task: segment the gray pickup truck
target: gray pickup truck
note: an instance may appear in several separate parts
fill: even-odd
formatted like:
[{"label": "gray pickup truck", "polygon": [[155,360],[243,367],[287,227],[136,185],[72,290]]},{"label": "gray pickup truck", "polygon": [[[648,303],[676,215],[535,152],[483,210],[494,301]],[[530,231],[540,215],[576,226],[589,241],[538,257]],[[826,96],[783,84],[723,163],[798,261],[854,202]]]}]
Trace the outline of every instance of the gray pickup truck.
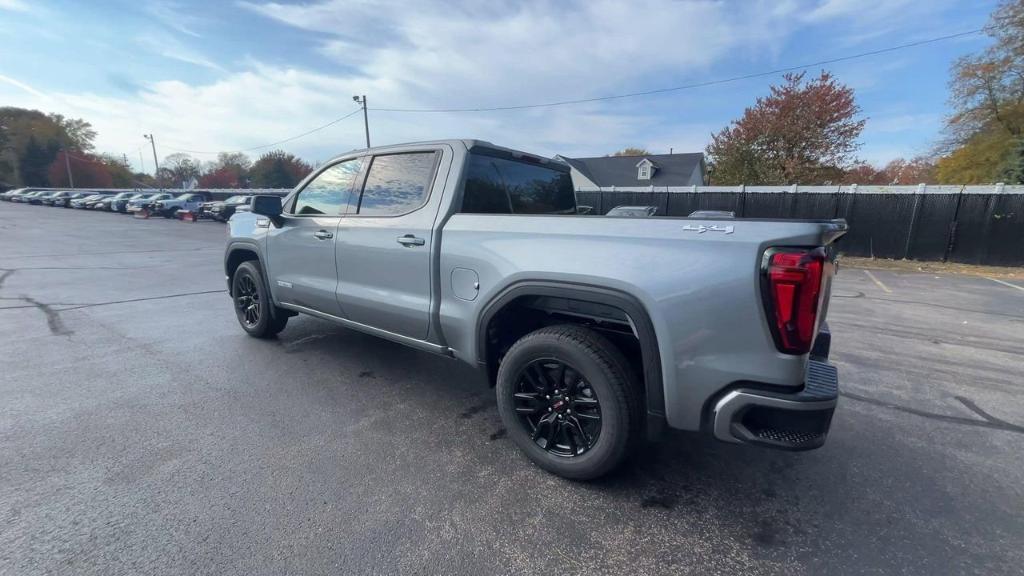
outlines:
[{"label": "gray pickup truck", "polygon": [[567,164],[473,140],[453,140],[373,148],[338,156],[309,176],[289,196],[255,196],[251,211],[232,216],[224,263],[228,287],[241,328],[254,337],[271,337],[283,329],[289,317],[302,313],[477,366],[496,391],[498,410],[512,440],[540,467],[567,478],[588,479],[605,474],[625,459],[638,442],[659,436],[665,428],[709,433],[719,440],[793,450],[816,448],[824,444],[838,396],[837,372],[827,360],[831,340],[824,321],[835,267],[831,243],[846,231],[845,221],[654,217],[646,218],[587,215],[577,204]]}]

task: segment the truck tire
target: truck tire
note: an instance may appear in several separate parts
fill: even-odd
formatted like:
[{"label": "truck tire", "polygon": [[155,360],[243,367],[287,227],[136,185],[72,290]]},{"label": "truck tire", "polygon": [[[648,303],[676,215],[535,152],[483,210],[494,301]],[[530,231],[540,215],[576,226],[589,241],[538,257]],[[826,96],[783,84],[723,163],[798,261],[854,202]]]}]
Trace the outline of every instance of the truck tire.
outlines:
[{"label": "truck tire", "polygon": [[611,471],[625,460],[632,446],[639,441],[642,421],[641,400],[627,360],[609,340],[591,329],[575,325],[557,325],[536,330],[517,341],[503,358],[498,371],[496,390],[499,412],[509,436],[532,461],[543,469],[568,479],[585,480],[597,478]]},{"label": "truck tire", "polygon": [[255,261],[246,261],[238,266],[232,279],[232,297],[237,319],[242,328],[251,336],[258,338],[269,338],[274,336],[286,327],[288,314],[274,305],[267,290],[258,265]]}]

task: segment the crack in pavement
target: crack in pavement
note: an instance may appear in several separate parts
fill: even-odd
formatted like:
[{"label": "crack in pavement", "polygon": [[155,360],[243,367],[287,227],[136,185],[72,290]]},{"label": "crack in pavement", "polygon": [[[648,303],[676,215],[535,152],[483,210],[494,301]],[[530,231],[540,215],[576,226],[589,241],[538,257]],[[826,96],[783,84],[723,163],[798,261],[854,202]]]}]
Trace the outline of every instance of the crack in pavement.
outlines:
[{"label": "crack in pavement", "polygon": [[12,272],[31,270],[95,270],[133,270],[155,268],[165,266],[165,264],[154,264],[154,265],[131,267],[105,266],[79,266],[57,267],[29,267],[7,268],[1,269]]},{"label": "crack in pavement", "polygon": [[[53,309],[57,312],[61,312],[93,307],[165,299],[227,292],[226,289],[191,292],[120,300],[92,303],[48,303],[47,306],[52,307],[60,307]],[[35,304],[22,306],[8,306],[0,307],[0,311],[5,310],[39,307]],[[14,300],[33,301],[29,298],[23,296],[19,297],[0,297],[0,300]]]},{"label": "crack in pavement", "polygon": [[53,257],[71,257],[97,255],[109,255],[128,254],[151,253],[184,252],[211,251],[223,251],[223,248],[209,247],[196,247],[198,248],[180,249],[163,249],[141,250],[111,251],[69,253],[69,252],[50,254],[40,254],[8,255],[0,256],[0,259],[13,259],[30,258]]},{"label": "crack in pavement", "polygon": [[156,300],[201,295],[221,293],[227,292],[226,288],[217,290],[200,291],[158,296],[102,302],[96,303],[85,303],[81,304],[71,303],[56,303],[52,306],[63,306],[58,311],[67,311],[93,307]]},{"label": "crack in pavement", "polygon": [[959,395],[954,397],[966,407],[983,418],[985,420],[980,420],[930,412],[875,399],[844,391],[840,395],[854,400],[911,414],[922,417],[951,423],[1012,432],[1024,434],[1024,427],[1002,420],[991,415],[980,408],[972,401]]},{"label": "crack in pavement", "polygon": [[50,305],[39,302],[27,296],[22,296],[21,299],[32,304],[36,308],[43,312],[46,316],[48,327],[52,335],[70,335],[74,332],[67,328],[59,315],[59,311],[53,309]]}]

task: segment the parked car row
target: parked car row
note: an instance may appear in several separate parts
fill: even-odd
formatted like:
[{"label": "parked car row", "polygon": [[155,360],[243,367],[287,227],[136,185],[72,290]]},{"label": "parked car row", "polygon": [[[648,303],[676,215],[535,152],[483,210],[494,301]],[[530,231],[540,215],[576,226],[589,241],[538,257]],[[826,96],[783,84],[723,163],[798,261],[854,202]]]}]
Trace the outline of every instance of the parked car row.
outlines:
[{"label": "parked car row", "polygon": [[226,222],[235,212],[248,210],[251,204],[252,195],[236,195],[222,201],[209,201],[207,194],[196,192],[185,192],[176,195],[166,191],[146,192],[103,192],[64,190],[57,191],[23,188],[0,193],[0,199],[7,201],[69,208],[106,211],[132,214],[144,211],[153,216],[175,217],[178,212],[185,211],[192,212],[199,216]]}]

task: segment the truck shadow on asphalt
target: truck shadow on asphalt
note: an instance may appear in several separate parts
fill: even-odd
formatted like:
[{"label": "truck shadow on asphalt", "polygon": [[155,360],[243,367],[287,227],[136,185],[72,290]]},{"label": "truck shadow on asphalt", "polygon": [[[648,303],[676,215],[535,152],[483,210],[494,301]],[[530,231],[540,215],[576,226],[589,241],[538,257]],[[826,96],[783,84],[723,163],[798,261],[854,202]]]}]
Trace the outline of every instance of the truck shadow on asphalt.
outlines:
[{"label": "truck shadow on asphalt", "polygon": [[[975,513],[996,513],[999,504],[965,496],[971,491],[966,478],[950,474],[942,447],[911,447],[902,432],[889,427],[907,425],[899,419],[921,418],[892,406],[865,404],[850,397],[840,405],[828,444],[817,451],[793,453],[719,442],[699,433],[668,432],[660,441],[643,446],[620,470],[592,483],[553,479],[563,491],[595,500],[595,506],[625,507],[636,511],[641,525],[667,522],[675,526],[717,530],[766,557],[797,554],[811,558],[827,554],[834,561],[864,562],[865,555],[877,559],[892,554],[929,555],[924,564],[940,566],[960,545],[947,534],[965,507],[988,508]],[[283,333],[275,345],[311,361],[327,363],[340,374],[351,373],[356,377],[311,384],[355,388],[358,393],[387,395],[390,387],[400,388],[402,396],[429,418],[457,423],[457,443],[468,447],[473,467],[497,467],[496,473],[513,475],[524,491],[551,484],[553,477],[533,466],[514,446],[498,416],[493,393],[479,373],[460,363],[310,319],[301,319]],[[1012,512],[994,520],[1005,529],[1014,525]],[[1003,433],[982,427],[963,427],[972,434]],[[424,454],[427,459],[445,455]],[[495,452],[514,452],[497,457]]]}]

